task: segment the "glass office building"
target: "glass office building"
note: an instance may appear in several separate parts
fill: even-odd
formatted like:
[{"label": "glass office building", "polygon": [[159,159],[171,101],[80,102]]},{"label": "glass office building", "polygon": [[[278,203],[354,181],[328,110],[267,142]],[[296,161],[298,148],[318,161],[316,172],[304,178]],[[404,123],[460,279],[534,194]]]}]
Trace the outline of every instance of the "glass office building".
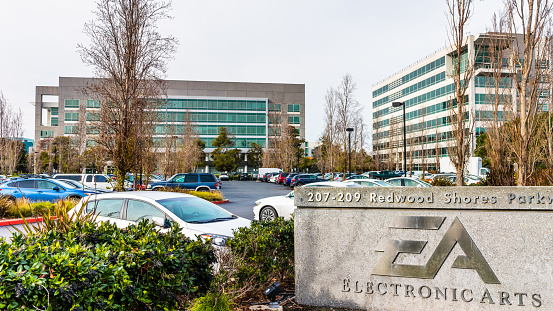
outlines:
[{"label": "glass office building", "polygon": [[[182,132],[188,119],[194,127],[199,138],[204,140],[206,153],[213,151],[212,140],[219,135],[219,127],[225,127],[235,138],[234,147],[242,150],[244,161],[238,170],[252,173],[253,167],[248,167],[246,153],[253,142],[267,148],[271,125],[269,115],[277,106],[287,116],[288,124],[297,128],[303,139],[305,134],[305,84],[253,83],[192,81],[166,80],[167,94],[159,108],[160,120],[155,129],[154,139],[161,145],[168,135],[177,135]],[[93,83],[95,79],[85,78],[71,78],[59,77],[59,86],[36,86],[35,104],[35,136],[36,140],[63,135],[73,136],[82,117],[88,122],[94,120],[94,112],[100,107],[100,103],[83,97],[81,90],[88,83]],[[207,166],[199,171],[214,172],[208,157]],[[92,134],[90,144],[94,143]]]}]

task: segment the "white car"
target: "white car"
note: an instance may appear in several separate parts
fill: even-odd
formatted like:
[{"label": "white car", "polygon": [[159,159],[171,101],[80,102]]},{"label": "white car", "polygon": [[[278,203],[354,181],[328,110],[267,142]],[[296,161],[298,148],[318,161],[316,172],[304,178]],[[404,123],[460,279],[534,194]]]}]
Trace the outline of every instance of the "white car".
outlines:
[{"label": "white car", "polygon": [[350,179],[344,182],[349,182],[357,184],[366,187],[391,187],[395,186],[385,181],[374,179]]},{"label": "white car", "polygon": [[[294,204],[294,190],[286,195],[282,196],[276,196],[264,198],[256,201],[253,210],[255,220],[273,220],[278,217],[282,217],[285,219],[290,219],[296,207]],[[346,182],[322,181],[324,182],[319,182],[308,184],[302,187],[362,187],[359,185],[354,183]]]},{"label": "white car", "polygon": [[250,221],[232,214],[220,207],[203,199],[187,194],[173,192],[153,191],[134,191],[132,192],[115,192],[95,195],[82,199],[73,210],[79,210],[82,204],[86,204],[86,212],[98,214],[97,221],[102,222],[106,221],[115,224],[120,228],[125,228],[142,220],[147,219],[153,222],[161,229],[167,230],[173,222],[179,223],[183,234],[194,240],[199,236],[206,239],[211,239],[215,245],[224,246],[227,238],[233,236],[233,229],[250,226]]},{"label": "white car", "polygon": [[386,182],[391,184],[395,186],[404,187],[432,187],[432,185],[421,180],[415,178],[405,177],[394,177],[396,178],[391,178],[386,180]]}]

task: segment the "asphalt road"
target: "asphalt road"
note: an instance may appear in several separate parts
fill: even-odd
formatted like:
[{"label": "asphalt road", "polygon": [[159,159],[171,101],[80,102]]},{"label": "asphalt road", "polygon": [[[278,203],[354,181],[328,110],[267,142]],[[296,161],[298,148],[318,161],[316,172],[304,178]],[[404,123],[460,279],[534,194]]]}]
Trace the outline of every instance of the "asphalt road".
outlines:
[{"label": "asphalt road", "polygon": [[225,199],[229,199],[230,203],[220,204],[221,207],[238,216],[253,220],[253,208],[256,200],[263,198],[272,196],[285,195],[292,190],[288,187],[270,183],[251,181],[222,181],[222,189]]}]

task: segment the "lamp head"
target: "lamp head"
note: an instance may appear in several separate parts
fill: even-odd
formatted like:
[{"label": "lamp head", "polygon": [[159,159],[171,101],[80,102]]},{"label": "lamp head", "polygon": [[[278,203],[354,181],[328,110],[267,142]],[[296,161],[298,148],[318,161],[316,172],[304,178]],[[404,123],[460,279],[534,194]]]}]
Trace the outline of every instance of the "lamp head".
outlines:
[{"label": "lamp head", "polygon": [[405,104],[404,102],[393,102],[392,105],[394,107],[399,107]]},{"label": "lamp head", "polygon": [[354,130],[354,129],[350,127],[345,129],[347,130],[345,131],[349,132],[353,132]]}]

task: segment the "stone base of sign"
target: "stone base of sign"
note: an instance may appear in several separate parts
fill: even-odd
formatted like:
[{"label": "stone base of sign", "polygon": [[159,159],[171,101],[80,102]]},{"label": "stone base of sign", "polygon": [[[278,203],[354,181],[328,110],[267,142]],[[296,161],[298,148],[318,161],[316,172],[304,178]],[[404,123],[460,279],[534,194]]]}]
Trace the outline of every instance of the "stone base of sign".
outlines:
[{"label": "stone base of sign", "polygon": [[[553,189],[542,187],[520,189],[514,188],[472,187],[465,192],[462,188],[445,187],[428,189],[409,188],[414,199],[411,205],[378,201],[379,197],[390,197],[392,190],[363,188],[325,189],[296,189],[295,235],[296,297],[298,303],[307,305],[355,308],[379,310],[553,310]],[[488,203],[464,203],[462,197],[470,197],[487,197]],[[331,198],[353,198],[352,202],[337,202]],[[457,203],[445,201],[456,196],[461,197]],[[429,198],[431,202],[416,202],[418,198]],[[394,189],[393,196],[402,195],[402,192]],[[532,203],[528,203],[530,195],[534,197]],[[522,203],[521,196],[525,196],[526,203]],[[323,198],[318,202],[309,198]],[[492,196],[495,203],[489,203]]]}]

